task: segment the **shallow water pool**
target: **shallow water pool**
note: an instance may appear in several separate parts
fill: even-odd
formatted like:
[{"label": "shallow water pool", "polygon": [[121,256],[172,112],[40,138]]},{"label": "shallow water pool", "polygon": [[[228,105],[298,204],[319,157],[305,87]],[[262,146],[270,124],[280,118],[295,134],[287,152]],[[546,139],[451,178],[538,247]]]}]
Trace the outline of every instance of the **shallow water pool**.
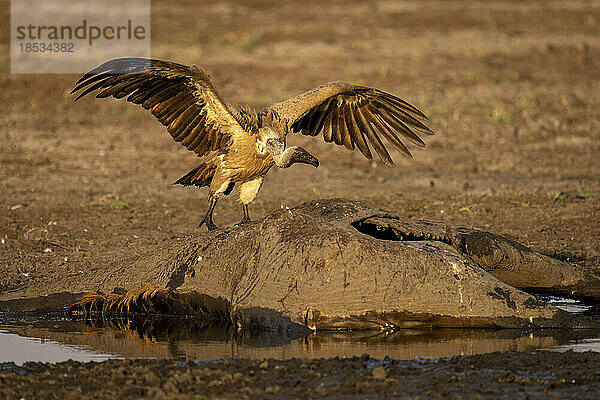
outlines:
[{"label": "shallow water pool", "polygon": [[[513,350],[521,351],[543,349],[586,351],[600,351],[600,332],[592,330],[540,330],[532,331],[505,329],[405,329],[389,332],[356,331],[352,332],[320,332],[300,337],[278,332],[238,330],[222,322],[188,318],[140,317],[99,321],[74,320],[57,315],[45,316],[0,314],[0,362],[14,362],[20,365],[29,361],[58,362],[70,359],[78,361],[99,361],[116,358],[141,358],[210,360],[228,358],[274,359],[344,357],[359,356],[366,353],[375,358],[392,357],[398,359],[435,358]],[[544,296],[544,300],[570,312],[594,314],[595,310],[591,307],[576,301]]]}]

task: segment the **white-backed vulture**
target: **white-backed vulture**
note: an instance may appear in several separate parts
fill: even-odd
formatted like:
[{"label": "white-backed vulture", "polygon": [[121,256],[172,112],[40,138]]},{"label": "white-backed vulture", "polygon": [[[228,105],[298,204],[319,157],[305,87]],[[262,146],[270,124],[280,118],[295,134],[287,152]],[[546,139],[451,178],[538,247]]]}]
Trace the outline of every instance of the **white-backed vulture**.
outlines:
[{"label": "white-backed vulture", "polygon": [[121,58],[108,61],[87,73],[79,80],[71,93],[80,91],[74,101],[97,90],[96,98],[113,97],[119,99],[124,98],[147,109],[166,127],[173,139],[203,158],[203,162],[174,183],[186,186],[209,186],[209,207],[198,227],[206,224],[209,230],[216,229],[212,215],[220,195],[228,195],[236,183],[240,183],[240,201],[243,206],[243,223],[249,221],[248,206],[255,198],[269,169],[274,165],[284,169],[297,162],[318,166],[318,160],[302,148],[296,146],[286,147],[286,136],[295,131],[310,136],[322,135],[325,142],[342,145],[351,150],[358,148],[367,159],[373,159],[372,148],[384,163],[394,164],[382,138],[405,156],[412,156],[400,139],[399,135],[419,146],[426,146],[417,134],[434,134],[425,124],[427,117],[414,106],[395,96],[374,88],[354,85],[344,82],[331,82],[312,89],[298,96],[269,106],[258,112],[246,107],[241,107],[228,103],[221,98],[207,73],[201,68],[162,60],[138,58]]}]

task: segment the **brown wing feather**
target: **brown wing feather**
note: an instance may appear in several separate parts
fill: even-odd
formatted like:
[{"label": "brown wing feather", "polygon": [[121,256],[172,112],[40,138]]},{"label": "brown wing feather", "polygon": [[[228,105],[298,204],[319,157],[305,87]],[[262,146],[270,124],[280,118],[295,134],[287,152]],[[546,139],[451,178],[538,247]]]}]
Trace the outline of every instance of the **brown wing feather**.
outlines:
[{"label": "brown wing feather", "polygon": [[[337,127],[337,134],[341,137],[346,148],[350,150],[354,150],[355,148],[355,143],[352,139],[348,131],[348,129],[346,125],[345,118],[338,118]],[[339,110],[336,106],[336,113],[339,113]]]},{"label": "brown wing feather", "polygon": [[99,98],[112,97],[120,99],[127,96],[127,101],[137,104],[148,110],[164,125],[175,140],[200,156],[205,155],[215,150],[226,148],[235,136],[243,134],[245,130],[251,132],[255,127],[250,124],[243,111],[223,101],[213,85],[208,74],[199,68],[161,60],[137,58],[121,58],[108,61],[87,73],[79,80],[71,93],[82,91],[76,96],[75,101],[92,92],[102,89],[95,95]]},{"label": "brown wing feather", "polygon": [[347,109],[349,110],[344,110],[345,116],[346,125],[351,138],[357,145],[357,146],[361,152],[366,158],[370,160],[372,159],[372,155],[367,143],[366,142],[363,134],[360,130],[354,117],[354,115],[351,109]]},{"label": "brown wing feather", "polygon": [[[325,142],[332,142],[333,140],[333,135],[335,131],[332,124],[330,123],[336,119],[336,109],[333,109],[332,111],[328,113],[329,124],[327,128],[328,129],[324,129],[322,134]],[[313,131],[309,133],[313,136],[314,136],[319,133],[318,132],[313,130]],[[326,115],[324,111],[322,115]]]},{"label": "brown wing feather", "polygon": [[372,159],[371,147],[378,155],[384,163],[394,163],[382,139],[383,138],[403,155],[410,157],[410,152],[398,136],[399,134],[420,147],[426,145],[417,134],[433,134],[432,130],[426,125],[427,117],[413,105],[393,95],[377,89],[354,85],[344,82],[331,82],[310,90],[296,97],[271,105],[265,109],[263,113],[278,116],[276,123],[285,133],[300,132],[305,135],[316,136],[321,133],[326,141],[342,145],[351,150],[357,147],[366,158]]}]

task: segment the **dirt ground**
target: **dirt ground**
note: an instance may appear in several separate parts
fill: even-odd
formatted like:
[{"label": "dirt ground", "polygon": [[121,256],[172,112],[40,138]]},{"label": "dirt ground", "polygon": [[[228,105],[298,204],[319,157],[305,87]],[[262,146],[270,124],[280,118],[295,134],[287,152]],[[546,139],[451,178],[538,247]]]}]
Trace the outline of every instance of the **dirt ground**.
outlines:
[{"label": "dirt ground", "polygon": [[[418,106],[430,117],[435,136],[427,138],[427,149],[414,149],[412,160],[393,154],[398,164],[387,168],[317,138],[291,137],[288,142],[304,147],[320,159],[321,167],[295,166],[288,170],[272,170],[250,212],[257,219],[276,209],[319,198],[340,197],[362,200],[400,215],[446,222],[500,233],[549,255],[600,271],[600,21],[600,1],[502,1],[498,2],[392,1],[279,2],[191,1],[152,3],[152,57],[202,65],[209,72],[222,95],[230,101],[259,108],[333,79],[386,89]],[[48,274],[85,277],[125,256],[193,231],[206,209],[206,191],[169,185],[197,163],[195,156],[179,146],[147,112],[123,101],[86,99],[74,104],[69,94],[77,75],[18,75],[9,73],[9,0],[1,0],[0,57],[0,300],[17,297],[23,286],[41,285]],[[241,208],[233,198],[220,201],[215,214],[217,225],[233,224],[241,218]]]},{"label": "dirt ground", "polygon": [[336,399],[395,398],[413,399],[434,398],[460,399],[469,398],[504,399],[524,398],[533,399],[594,399],[600,389],[600,355],[596,353],[556,353],[548,352],[526,353],[509,352],[434,360],[401,361],[389,359],[379,360],[365,356],[342,359],[338,358],[323,360],[221,360],[214,362],[182,362],[147,360],[118,360],[86,364],[70,361],[53,365],[30,363],[20,367],[8,364],[0,364],[0,395],[4,398],[86,399],[142,398],[159,399],[199,399],[212,398],[235,399],[303,399],[326,398]]},{"label": "dirt ground", "polygon": [[[387,90],[421,107],[429,117],[436,136],[426,138],[429,146],[423,150],[413,147],[414,158],[406,159],[395,153],[396,166],[387,168],[365,160],[361,155],[310,137],[291,137],[290,143],[302,145],[322,161],[318,169],[301,165],[285,170],[272,170],[250,212],[256,219],[284,205],[292,206],[311,199],[338,197],[363,200],[398,214],[464,225],[506,235],[544,253],[600,269],[600,3],[587,1],[557,2],[355,2],[333,2],[318,7],[287,2],[208,2],[202,5],[183,1],[176,4],[155,1],[152,5],[152,56],[205,66],[224,97],[233,102],[257,107],[294,95],[323,82],[340,79]],[[206,190],[169,186],[197,163],[196,157],[171,139],[163,127],[142,109],[122,101],[87,99],[74,104],[69,94],[77,75],[21,75],[9,73],[8,29],[2,29],[0,136],[0,235],[5,240],[0,246],[0,298],[33,281],[42,283],[45,274],[85,274],[120,257],[194,230],[206,208]],[[215,216],[217,224],[226,225],[241,220],[241,210],[234,197],[220,201]],[[3,25],[9,27],[8,1],[3,1]]]}]

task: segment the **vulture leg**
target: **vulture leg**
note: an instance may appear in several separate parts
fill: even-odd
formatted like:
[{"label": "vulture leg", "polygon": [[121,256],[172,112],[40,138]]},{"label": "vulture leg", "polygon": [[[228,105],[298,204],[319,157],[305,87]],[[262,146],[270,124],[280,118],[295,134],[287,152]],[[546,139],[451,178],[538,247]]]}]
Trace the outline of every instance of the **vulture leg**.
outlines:
[{"label": "vulture leg", "polygon": [[243,204],[243,217],[239,224],[244,224],[246,223],[251,222],[248,209],[248,204]]},{"label": "vulture leg", "polygon": [[245,182],[241,184],[240,189],[240,201],[243,206],[243,217],[239,224],[243,224],[251,221],[249,215],[248,209],[248,205],[254,200],[265,178],[261,176],[250,181]]},{"label": "vulture leg", "polygon": [[206,225],[209,231],[212,230],[217,229],[217,226],[214,224],[213,219],[213,212],[218,200],[218,196],[213,195],[209,193],[209,206],[207,211],[200,222],[198,226],[198,228],[202,227],[203,224],[207,224]]}]

